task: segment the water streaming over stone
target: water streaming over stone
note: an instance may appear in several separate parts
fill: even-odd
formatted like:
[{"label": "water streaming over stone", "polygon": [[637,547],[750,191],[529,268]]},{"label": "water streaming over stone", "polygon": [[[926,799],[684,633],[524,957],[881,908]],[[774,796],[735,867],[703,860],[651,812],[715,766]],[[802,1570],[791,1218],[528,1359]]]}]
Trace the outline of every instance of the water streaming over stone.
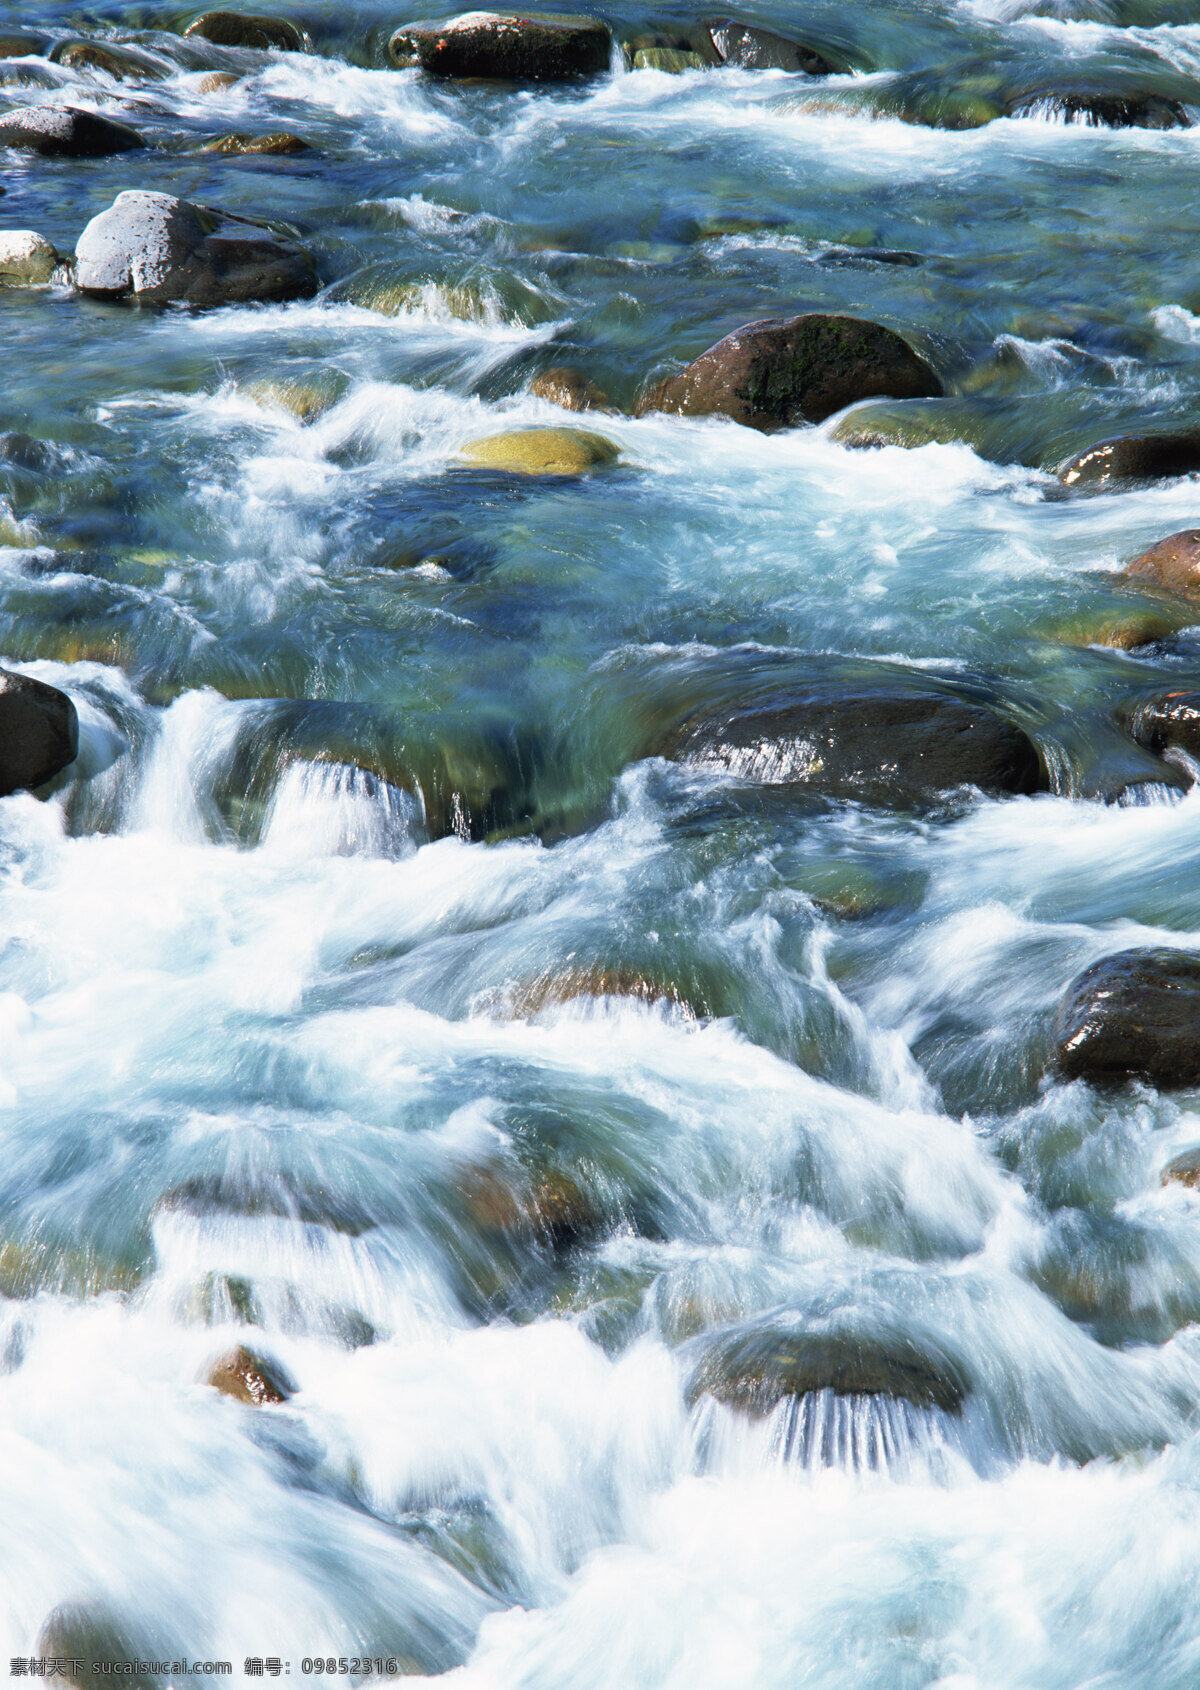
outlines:
[{"label": "water streaming over stone", "polygon": [[[1056,1006],[1086,966],[1130,948],[1191,949],[1200,930],[1196,748],[1134,733],[1140,706],[1200,688],[1197,601],[1120,573],[1131,557],[1200,518],[1189,475],[1064,486],[1058,466],[1111,436],[1200,431],[1200,9],[1189,0],[767,2],[744,15],[826,55],[832,74],[677,61],[700,10],[612,5],[609,69],[565,84],[442,79],[386,61],[403,5],[285,6],[306,51],[225,46],[183,34],[195,11],[134,0],[0,2],[0,108],[74,106],[135,127],[144,149],[76,160],[4,149],[0,230],[37,230],[63,258],[120,191],[151,190],[262,221],[313,255],[317,292],[286,302],[152,308],[83,297],[64,264],[36,286],[0,286],[0,666],[62,689],[78,711],[79,756],[45,787],[0,802],[0,1658],[88,1649],[147,1660],[280,1658],[293,1680],[340,1656],[477,1690],[1184,1690],[1200,1685],[1200,1194],[1163,1171],[1200,1144],[1197,1092],[1174,1084],[1066,1082],[1052,1063]],[[764,433],[717,416],[634,415],[638,394],[747,321],[804,312],[857,315],[896,329],[939,374],[943,398],[871,398],[820,423]],[[866,690],[967,704],[1035,745],[1037,781],[902,802],[831,780],[819,726],[725,741],[741,713]],[[531,428],[588,430],[588,473],[520,475],[463,448]],[[574,416],[533,387],[565,365],[609,404]],[[284,131],[306,149],[258,154],[209,144]]]}]

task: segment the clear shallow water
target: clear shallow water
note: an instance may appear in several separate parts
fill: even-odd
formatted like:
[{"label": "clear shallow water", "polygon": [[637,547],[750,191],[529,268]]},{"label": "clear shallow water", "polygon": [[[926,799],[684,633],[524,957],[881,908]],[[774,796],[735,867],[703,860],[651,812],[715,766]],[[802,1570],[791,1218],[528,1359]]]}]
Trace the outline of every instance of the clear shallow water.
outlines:
[{"label": "clear shallow water", "polygon": [[[66,100],[128,116],[160,150],[70,165],[7,156],[0,218],[66,248],[121,188],[154,187],[293,224],[316,255],[326,291],[305,305],[160,315],[90,305],[55,287],[3,293],[4,424],[54,444],[50,467],[0,466],[0,655],[70,692],[82,717],[81,759],[50,798],[0,801],[0,1622],[0,1647],[27,1655],[56,1604],[103,1604],[140,1650],[204,1656],[382,1654],[471,1690],[854,1685],[860,1690],[1183,1690],[1198,1683],[1200,1198],[1159,1181],[1170,1157],[1200,1142],[1194,1097],[1042,1083],[1047,1014],[1081,966],[1132,943],[1191,944],[1200,925],[1200,796],[1098,799],[1155,769],[1113,726],[1120,707],[1200,678],[1194,646],[1130,655],[1087,640],[1126,616],[1189,614],[1114,581],[1117,563],[1200,516],[1193,482],[1066,500],[1048,471],[1068,452],[1134,423],[1198,421],[1197,130],[1116,132],[1037,116],[954,130],[899,121],[897,108],[1083,74],[1200,103],[1200,17],[1185,7],[890,6],[762,11],[856,67],[826,84],[769,73],[621,74],[569,92],[438,86],[377,66],[391,10],[301,11],[318,55],[222,57],[167,32],[190,13],[40,7],[0,19],[132,38],[163,57],[168,78],[136,89],[32,60],[2,65],[4,101]],[[871,659],[980,683],[1039,739],[1055,791],[926,817],[736,797],[718,775],[637,759],[672,709],[768,676]],[[767,438],[716,420],[588,418],[622,449],[616,469],[578,482],[521,482],[456,465],[463,443],[498,428],[571,420],[527,392],[538,368],[575,361],[627,406],[646,375],[765,311],[858,311],[904,330],[946,376],[951,398],[916,408],[934,443],[852,452],[829,425]],[[965,1382],[963,1413],[823,1393],[757,1421],[688,1391],[699,1344],[734,1320],[914,1342]],[[298,1386],[286,1406],[253,1411],[203,1386],[207,1366],[237,1341],[269,1351]],[[192,150],[219,132],[283,127],[313,143],[307,156],[229,161]],[[429,838],[450,792],[474,795],[468,837]],[[286,382],[316,384],[329,404],[306,424],[278,400]],[[530,1228],[519,1216],[559,1192],[575,1220]],[[228,62],[250,73],[236,88],[200,95],[202,71]],[[613,10],[619,34],[687,18]],[[855,258],[866,247],[919,254],[910,267]]]}]

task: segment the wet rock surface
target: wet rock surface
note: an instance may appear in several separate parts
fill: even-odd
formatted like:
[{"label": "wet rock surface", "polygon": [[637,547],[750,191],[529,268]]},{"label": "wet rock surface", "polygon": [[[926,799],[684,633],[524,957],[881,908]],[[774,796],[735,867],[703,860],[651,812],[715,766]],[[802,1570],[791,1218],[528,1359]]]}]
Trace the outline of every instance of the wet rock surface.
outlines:
[{"label": "wet rock surface", "polygon": [[1185,529],[1167,536],[1131,560],[1125,567],[1124,575],[1132,581],[1157,586],[1169,591],[1187,594],[1200,593],[1200,530]]},{"label": "wet rock surface", "polygon": [[294,1394],[295,1386],[280,1364],[240,1344],[214,1362],[205,1377],[205,1383],[220,1393],[255,1407],[272,1406],[285,1402]]},{"label": "wet rock surface", "polygon": [[0,283],[11,285],[32,285],[44,283],[50,280],[58,261],[55,249],[45,238],[33,231],[0,231]]},{"label": "wet rock surface", "polygon": [[87,224],[77,243],[75,282],[81,292],[97,297],[155,305],[179,302],[203,306],[303,298],[315,293],[318,283],[312,259],[296,241],[241,219],[162,194],[132,189],[119,195],[114,204]]},{"label": "wet rock surface", "polygon": [[14,148],[53,158],[98,158],[135,150],[144,146],[141,137],[129,126],[89,111],[69,106],[47,106],[12,109],[0,118],[0,148]]},{"label": "wet rock surface", "polygon": [[576,476],[616,463],[619,453],[616,447],[600,435],[580,429],[530,429],[501,434],[470,442],[461,449],[460,457],[478,467],[525,475]]},{"label": "wet rock surface", "polygon": [[303,31],[289,19],[230,10],[215,10],[204,13],[188,26],[186,34],[222,46],[295,52],[303,51],[307,45]]},{"label": "wet rock surface", "polygon": [[692,1351],[700,1354],[687,1387],[693,1403],[706,1396],[754,1417],[766,1416],[784,1400],[827,1390],[838,1396],[882,1396],[949,1413],[959,1413],[968,1390],[961,1371],[946,1359],[923,1353],[918,1343],[902,1339],[865,1337],[850,1331],[796,1331],[768,1322],[697,1342]]},{"label": "wet rock surface", "polygon": [[78,719],[74,704],[62,691],[34,678],[0,668],[0,796],[38,787],[52,779],[76,758],[79,741]]},{"label": "wet rock surface", "polygon": [[820,77],[834,74],[836,68],[826,56],[802,43],[758,26],[727,18],[706,21],[705,30],[721,63],[749,70],[780,70]]},{"label": "wet rock surface", "polygon": [[1102,490],[1121,483],[1175,478],[1200,472],[1200,433],[1122,436],[1100,442],[1075,455],[1060,466],[1057,473],[1065,486]]},{"label": "wet rock surface", "polygon": [[1120,952],[1091,965],[1070,984],[1054,1015],[1051,1034],[1054,1063],[1065,1077],[1112,1083],[1141,1077],[1160,1087],[1188,1087],[1200,1084],[1200,957],[1185,951],[1147,948]]},{"label": "wet rock surface", "polygon": [[719,415],[764,431],[819,422],[854,402],[872,397],[915,398],[941,394],[941,382],[930,366],[895,331],[856,318],[810,314],[788,319],[764,319],[737,330],[707,350],[684,369],[652,386],[638,401],[637,415],[662,410],[690,416]]},{"label": "wet rock surface", "polygon": [[1045,787],[1045,774],[1033,740],[985,704],[915,685],[828,682],[797,686],[756,704],[697,715],[659,738],[650,753],[725,772],[735,780],[808,790],[828,797],[900,806],[929,802],[957,788],[969,786],[991,795],[1033,793]]},{"label": "wet rock surface", "polygon": [[418,67],[431,76],[447,78],[484,78],[519,81],[563,81],[607,71],[612,41],[607,27],[595,18],[550,13],[531,16],[481,11],[406,25],[392,35],[387,49],[392,63],[401,68]]},{"label": "wet rock surface", "polygon": [[535,377],[529,389],[533,395],[572,411],[595,409],[603,410],[612,409],[607,394],[580,370],[570,366],[554,366]]}]

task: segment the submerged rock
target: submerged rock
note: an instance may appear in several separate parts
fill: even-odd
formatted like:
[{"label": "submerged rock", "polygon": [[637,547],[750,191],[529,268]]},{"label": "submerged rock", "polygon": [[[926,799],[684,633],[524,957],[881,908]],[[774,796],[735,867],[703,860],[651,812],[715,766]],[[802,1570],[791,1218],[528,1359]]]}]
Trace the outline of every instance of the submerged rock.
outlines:
[{"label": "submerged rock", "polygon": [[606,1229],[607,1218],[602,1208],[571,1174],[560,1168],[538,1168],[531,1173],[485,1164],[468,1166],[459,1176],[455,1186],[471,1222],[483,1232],[538,1242],[560,1251],[592,1242]]},{"label": "submerged rock", "polygon": [[758,26],[727,18],[706,21],[705,28],[721,63],[751,70],[776,69],[816,76],[836,74],[836,68],[824,55],[803,43]]},{"label": "submerged rock", "polygon": [[45,53],[50,44],[51,37],[40,31],[19,29],[0,32],[0,60],[40,56]]},{"label": "submerged rock", "polygon": [[854,318],[813,313],[789,319],[763,319],[732,332],[683,369],[645,392],[636,407],[639,416],[658,410],[696,416],[721,413],[738,422],[765,431],[821,421],[856,401],[876,397],[899,399],[942,396],[943,386],[932,368],[896,333],[875,323]]},{"label": "submerged rock", "polygon": [[1200,590],[1200,530],[1185,529],[1169,535],[1133,559],[1124,570],[1125,576],[1133,581],[1149,583],[1173,592],[1192,593]]},{"label": "submerged rock", "polygon": [[171,73],[170,69],[151,55],[124,44],[119,45],[92,40],[73,40],[58,43],[49,54],[50,61],[74,70],[85,69],[99,70],[118,80],[165,80]]},{"label": "submerged rock", "polygon": [[195,305],[221,305],[254,301],[279,301],[310,296],[318,286],[313,260],[298,243],[242,218],[217,212],[165,194],[133,190],[119,194],[114,204],[88,223],[77,244],[76,286],[83,293],[108,299],[134,298],[138,303],[157,304],[180,300]]},{"label": "submerged rock", "polygon": [[236,73],[224,71],[206,73],[197,84],[197,92],[206,95],[222,91],[237,84],[244,79]]},{"label": "submerged rock", "polygon": [[290,132],[280,131],[261,135],[230,133],[221,136],[202,147],[200,151],[226,156],[264,155],[268,156],[292,154],[309,151],[308,143]]},{"label": "submerged rock", "polygon": [[72,762],[78,753],[78,719],[74,704],[63,692],[37,679],[0,668],[0,797],[44,785]]},{"label": "submerged rock", "polygon": [[709,67],[709,61],[699,53],[690,50],[652,46],[634,49],[632,56],[632,69],[637,70],[653,70],[668,74],[681,74],[690,70],[702,70]]},{"label": "submerged rock", "polygon": [[1200,432],[1143,436],[1120,436],[1098,442],[1059,466],[1057,474],[1066,487],[1083,486],[1101,489],[1123,481],[1175,478],[1200,471]]},{"label": "submerged rock", "polygon": [[622,966],[610,967],[598,964],[546,972],[513,988],[504,999],[504,1011],[520,1018],[532,1017],[547,1008],[582,998],[628,998],[645,1004],[666,1003],[685,1010],[694,1018],[695,1012],[674,981],[653,978],[635,969]]},{"label": "submerged rock", "polygon": [[185,31],[186,36],[199,37],[217,45],[248,48],[260,50],[304,51],[308,44],[303,31],[289,20],[265,15],[249,14],[224,10],[214,10],[200,15]]},{"label": "submerged rock", "polygon": [[615,462],[619,455],[618,448],[600,435],[585,430],[544,428],[508,432],[471,442],[462,448],[460,455],[472,465],[516,474],[567,476],[581,475]]},{"label": "submerged rock", "polygon": [[341,372],[331,368],[308,374],[279,377],[261,376],[248,383],[243,391],[257,402],[289,411],[304,425],[315,421],[343,397],[349,385],[348,378]]},{"label": "submerged rock", "polygon": [[570,366],[557,366],[543,372],[534,378],[530,388],[531,394],[566,409],[577,412],[589,409],[611,410],[612,406],[607,394],[587,377],[582,371]]},{"label": "submerged rock", "polygon": [[1192,1149],[1174,1158],[1163,1170],[1161,1180],[1163,1185],[1178,1184],[1193,1190],[1200,1189],[1200,1149]]},{"label": "submerged rock", "polygon": [[294,1394],[295,1386],[281,1366],[246,1347],[240,1345],[215,1361],[206,1376],[205,1383],[222,1393],[253,1406],[275,1405],[286,1401]]},{"label": "submerged rock", "polygon": [[1004,114],[1013,117],[1053,115],[1069,121],[1111,128],[1137,127],[1162,130],[1191,126],[1191,119],[1184,104],[1179,100],[1148,93],[1125,93],[1097,90],[1041,88],[1016,96],[1007,103]]},{"label": "submerged rock", "polygon": [[0,146],[32,151],[47,157],[85,158],[109,156],[143,147],[141,137],[130,127],[90,112],[69,106],[19,107],[0,117]]},{"label": "submerged rock", "polygon": [[436,77],[560,81],[608,70],[612,39],[604,23],[586,16],[543,14],[535,16],[479,11],[448,18],[416,21],[395,31],[388,44],[390,60],[400,68],[418,67]]},{"label": "submerged rock", "polygon": [[115,1664],[122,1664],[118,1683],[133,1690],[155,1690],[160,1681],[155,1676],[136,1670],[142,1663],[176,1661],[180,1672],[185,1670],[182,1664],[183,1651],[177,1647],[151,1643],[100,1604],[69,1603],[55,1609],[43,1624],[33,1652],[38,1662],[55,1661],[60,1681],[82,1690],[94,1690],[97,1684],[111,1682]]},{"label": "submerged rock", "polygon": [[0,283],[23,285],[43,284],[49,281],[58,262],[55,248],[39,234],[29,230],[0,231]]},{"label": "submerged rock", "polygon": [[968,1389],[960,1371],[945,1358],[931,1356],[911,1341],[897,1338],[868,1339],[850,1331],[794,1332],[768,1321],[748,1329],[741,1327],[698,1345],[702,1355],[690,1378],[689,1397],[693,1403],[707,1395],[750,1416],[764,1417],[781,1402],[826,1389],[840,1396],[882,1396],[956,1414],[960,1411]]},{"label": "submerged rock", "polygon": [[819,683],[787,690],[769,702],[700,713],[658,739],[649,754],[722,770],[745,782],[806,788],[824,796],[886,806],[920,804],[959,787],[972,786],[990,795],[1027,794],[1045,789],[1046,779],[1038,751],[1027,735],[984,704],[911,683]]},{"label": "submerged rock", "polygon": [[1065,1077],[1114,1082],[1140,1076],[1159,1086],[1179,1087],[1200,1085],[1200,956],[1179,950],[1146,948],[1120,952],[1100,960],[1078,976],[1067,989],[1054,1015],[1051,1038],[1054,1064]]}]

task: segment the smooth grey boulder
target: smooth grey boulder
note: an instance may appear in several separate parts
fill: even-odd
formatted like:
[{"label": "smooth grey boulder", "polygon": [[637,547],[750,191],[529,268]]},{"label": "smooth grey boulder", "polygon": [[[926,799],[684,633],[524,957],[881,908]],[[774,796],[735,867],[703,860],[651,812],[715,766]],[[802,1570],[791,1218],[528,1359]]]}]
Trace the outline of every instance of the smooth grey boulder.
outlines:
[{"label": "smooth grey boulder", "polygon": [[251,222],[160,193],[132,190],[121,193],[113,204],[87,224],[77,244],[75,282],[79,291],[92,296],[112,299],[133,298],[143,304],[163,304],[177,301],[206,306],[259,301],[276,302],[312,296],[319,284],[312,258],[297,242]]},{"label": "smooth grey boulder", "polygon": [[141,148],[144,142],[132,128],[87,111],[69,106],[19,107],[0,118],[0,146],[32,151],[47,157],[87,158],[108,156]]},{"label": "smooth grey boulder", "polygon": [[0,669],[0,797],[39,787],[51,779],[76,758],[78,750],[78,717],[72,701],[61,691],[34,678]]}]

